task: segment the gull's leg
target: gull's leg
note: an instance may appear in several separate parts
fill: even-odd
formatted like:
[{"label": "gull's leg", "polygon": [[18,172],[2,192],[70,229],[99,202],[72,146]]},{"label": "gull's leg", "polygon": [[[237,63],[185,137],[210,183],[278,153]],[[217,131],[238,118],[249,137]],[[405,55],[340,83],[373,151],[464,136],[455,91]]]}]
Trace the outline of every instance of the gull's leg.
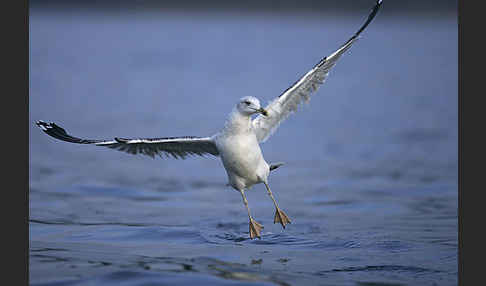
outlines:
[{"label": "gull's leg", "polygon": [[274,203],[276,210],[275,216],[274,219],[274,223],[278,223],[277,222],[281,223],[282,227],[285,228],[285,226],[287,223],[291,223],[291,221],[287,215],[279,208],[277,203],[269,187],[267,182],[264,182],[265,185],[269,196],[270,196]]},{"label": "gull's leg", "polygon": [[247,209],[249,218],[249,228],[250,238],[252,239],[256,237],[260,238],[260,232],[262,228],[263,230],[263,226],[254,220],[251,215],[247,200],[244,193],[244,190],[239,190],[242,196],[244,204]]}]

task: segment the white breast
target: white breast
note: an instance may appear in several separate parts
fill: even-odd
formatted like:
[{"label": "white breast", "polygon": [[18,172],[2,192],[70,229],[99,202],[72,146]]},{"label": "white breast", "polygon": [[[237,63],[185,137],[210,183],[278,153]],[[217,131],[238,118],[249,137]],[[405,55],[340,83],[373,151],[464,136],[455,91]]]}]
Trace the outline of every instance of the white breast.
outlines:
[{"label": "white breast", "polygon": [[223,136],[219,136],[216,141],[223,164],[227,172],[230,185],[237,189],[245,189],[250,187],[255,184],[260,183],[267,179],[269,171],[269,167],[264,159],[256,137],[253,132],[245,132]]},{"label": "white breast", "polygon": [[237,190],[249,189],[252,185],[266,181],[269,173],[269,166],[264,159],[255,133],[252,125],[250,116],[239,112],[235,107],[229,116],[222,131],[217,134],[212,138],[216,144],[224,166],[227,172],[229,182],[231,186]]}]

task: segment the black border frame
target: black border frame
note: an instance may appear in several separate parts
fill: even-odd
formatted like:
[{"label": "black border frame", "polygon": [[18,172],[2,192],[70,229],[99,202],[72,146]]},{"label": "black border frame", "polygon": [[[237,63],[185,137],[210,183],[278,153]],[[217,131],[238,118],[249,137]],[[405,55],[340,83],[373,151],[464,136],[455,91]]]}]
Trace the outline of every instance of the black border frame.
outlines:
[{"label": "black border frame", "polygon": [[[29,208],[29,127],[31,123],[29,115],[29,0],[9,2],[17,4],[13,11],[4,6],[4,14],[7,18],[4,22],[12,25],[4,25],[4,31],[9,31],[12,36],[4,38],[3,47],[5,52],[3,105],[4,109],[3,121],[4,137],[15,140],[2,140],[4,154],[8,156],[3,177],[8,179],[8,187],[3,190],[9,196],[3,202],[11,207],[4,207],[3,218],[10,226],[4,228],[4,236],[7,240],[4,246],[7,250],[7,255],[4,281],[14,281],[14,285],[29,285],[29,234],[28,230]],[[468,168],[467,180],[464,180],[465,150],[468,155],[467,162],[479,157],[471,154],[482,146],[483,141],[478,138],[465,140],[464,131],[468,125],[471,131],[475,126],[476,133],[470,132],[470,138],[482,130],[478,125],[482,123],[479,119],[471,117],[482,112],[478,109],[483,105],[472,100],[482,98],[483,86],[472,84],[480,82],[481,70],[476,73],[472,65],[480,56],[479,47],[480,39],[474,39],[475,45],[467,45],[465,40],[472,32],[476,36],[481,36],[483,31],[478,31],[482,26],[479,14],[482,10],[471,6],[472,2],[468,1],[468,8],[464,4],[465,0],[457,0],[458,35],[458,160],[459,165],[458,174],[459,183],[458,194],[458,285],[474,285],[476,281],[481,281],[479,276],[481,263],[469,263],[466,277],[464,263],[464,240],[465,210],[473,207],[471,201],[482,202],[479,198],[475,201],[473,196],[477,196],[481,191],[482,182],[478,180],[481,168]],[[481,241],[482,236],[474,235],[475,239],[468,238],[468,244]],[[475,215],[468,215],[468,222],[472,230],[472,222],[476,220]],[[476,227],[476,234],[480,234],[480,222]],[[15,198],[16,203],[10,203],[11,193]],[[10,80],[10,75],[15,75],[14,80]],[[482,214],[476,211],[476,217]],[[470,245],[469,249],[475,246]]]}]

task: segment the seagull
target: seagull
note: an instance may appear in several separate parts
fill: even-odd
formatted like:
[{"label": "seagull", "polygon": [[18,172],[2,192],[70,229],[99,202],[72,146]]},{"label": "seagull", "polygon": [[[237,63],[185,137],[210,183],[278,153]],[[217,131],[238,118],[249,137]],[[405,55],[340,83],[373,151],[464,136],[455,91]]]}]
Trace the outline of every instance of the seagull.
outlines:
[{"label": "seagull", "polygon": [[[229,115],[222,129],[211,137],[198,137],[192,136],[156,138],[142,138],[130,139],[117,137],[112,140],[97,140],[83,139],[69,135],[66,130],[52,122],[48,123],[40,120],[35,123],[45,133],[57,139],[68,142],[80,144],[88,144],[106,147],[136,155],[140,154],[152,157],[172,157],[176,159],[184,159],[192,155],[204,156],[209,155],[220,157],[228,177],[229,185],[241,194],[249,219],[249,233],[250,239],[261,238],[260,232],[264,227],[252,217],[245,194],[245,190],[249,190],[253,185],[263,183],[275,207],[274,223],[280,223],[284,229],[291,221],[284,211],[280,208],[269,186],[268,179],[270,172],[280,167],[284,163],[276,163],[270,164],[265,161],[259,144],[266,141],[286,118],[297,110],[298,106],[309,101],[311,94],[316,92],[326,79],[330,70],[341,56],[359,39],[361,33],[373,19],[381,6],[383,0],[377,0],[366,21],[356,33],[333,53],[319,61],[316,65],[279,96],[271,101],[265,108],[261,107],[259,100],[252,96],[246,96],[240,99]],[[252,119],[253,114],[257,116]]]}]

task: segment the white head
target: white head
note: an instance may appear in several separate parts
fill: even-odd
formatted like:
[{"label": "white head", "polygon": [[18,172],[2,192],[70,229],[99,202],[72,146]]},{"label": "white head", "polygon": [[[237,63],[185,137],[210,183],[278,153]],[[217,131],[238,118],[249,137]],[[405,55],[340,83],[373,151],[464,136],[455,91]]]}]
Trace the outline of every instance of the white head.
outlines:
[{"label": "white head", "polygon": [[246,96],[242,98],[241,98],[239,102],[236,107],[237,109],[241,114],[248,115],[248,116],[253,114],[260,113],[266,116],[268,115],[267,111],[260,106],[260,103],[258,99],[252,96]]}]

